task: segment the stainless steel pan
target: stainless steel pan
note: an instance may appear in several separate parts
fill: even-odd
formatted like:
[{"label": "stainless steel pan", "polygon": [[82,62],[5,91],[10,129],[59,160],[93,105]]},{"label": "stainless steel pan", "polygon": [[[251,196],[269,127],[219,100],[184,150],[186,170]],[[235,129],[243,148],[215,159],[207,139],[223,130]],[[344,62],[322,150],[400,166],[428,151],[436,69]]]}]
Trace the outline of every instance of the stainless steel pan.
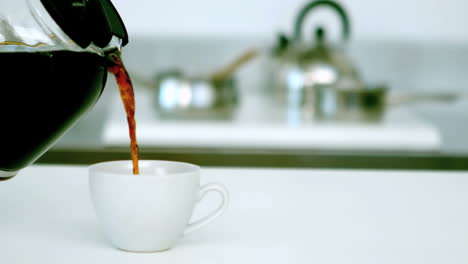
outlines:
[{"label": "stainless steel pan", "polygon": [[335,87],[322,85],[318,85],[308,91],[309,100],[314,103],[310,106],[316,118],[320,120],[362,121],[377,121],[381,120],[388,108],[400,105],[405,105],[422,102],[447,103],[452,103],[467,96],[466,94],[451,91],[443,92],[435,91],[433,92],[421,91],[409,93],[391,94],[386,86],[382,85],[373,86],[369,86],[364,89],[359,87],[354,89],[338,89]]}]

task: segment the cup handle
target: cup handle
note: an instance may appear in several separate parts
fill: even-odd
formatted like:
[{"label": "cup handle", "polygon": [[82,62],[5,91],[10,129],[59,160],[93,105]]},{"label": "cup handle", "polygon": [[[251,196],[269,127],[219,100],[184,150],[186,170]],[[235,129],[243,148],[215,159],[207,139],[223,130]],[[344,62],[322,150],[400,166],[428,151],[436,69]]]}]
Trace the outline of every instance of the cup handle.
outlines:
[{"label": "cup handle", "polygon": [[200,219],[195,221],[196,222],[189,223],[185,231],[184,232],[184,236],[191,233],[210,223],[216,218],[223,214],[227,208],[229,201],[229,197],[227,189],[223,185],[219,184],[212,183],[202,186],[199,192],[198,201],[201,201],[207,193],[212,192],[216,192],[220,194],[222,201],[218,208],[208,215]]}]

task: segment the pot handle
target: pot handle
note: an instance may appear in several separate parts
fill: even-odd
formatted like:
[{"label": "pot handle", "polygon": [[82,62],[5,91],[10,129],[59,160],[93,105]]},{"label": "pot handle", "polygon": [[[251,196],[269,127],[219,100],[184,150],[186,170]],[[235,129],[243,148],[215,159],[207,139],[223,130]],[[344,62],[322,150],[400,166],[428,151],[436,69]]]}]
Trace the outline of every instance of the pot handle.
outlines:
[{"label": "pot handle", "polygon": [[295,21],[294,34],[294,40],[302,40],[302,35],[303,25],[306,17],[311,11],[319,7],[326,6],[332,8],[338,15],[341,21],[342,27],[342,40],[345,44],[350,39],[351,33],[351,29],[350,20],[348,15],[343,6],[338,3],[334,1],[328,0],[317,0],[311,2],[307,4],[302,8],[297,16]]}]

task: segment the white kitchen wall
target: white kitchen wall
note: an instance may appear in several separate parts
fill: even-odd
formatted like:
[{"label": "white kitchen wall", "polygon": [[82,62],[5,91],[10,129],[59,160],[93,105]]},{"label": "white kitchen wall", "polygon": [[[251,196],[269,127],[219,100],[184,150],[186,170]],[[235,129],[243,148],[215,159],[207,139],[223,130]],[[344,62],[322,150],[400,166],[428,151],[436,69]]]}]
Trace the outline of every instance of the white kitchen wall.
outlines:
[{"label": "white kitchen wall", "polygon": [[[112,0],[119,10],[132,34],[148,34],[185,36],[189,35],[202,36],[256,36],[261,38],[274,36],[277,31],[291,31],[293,20],[299,8],[307,2],[306,0],[199,0],[195,1],[183,0]],[[413,40],[422,41],[429,40],[443,42],[463,42],[468,41],[468,0],[338,0],[346,6],[352,16],[354,35],[354,39],[363,40]],[[0,0],[2,7],[1,13],[8,13],[8,8],[12,8],[23,2],[10,0]],[[330,24],[335,22],[330,13],[325,11],[318,18]]]},{"label": "white kitchen wall", "polygon": [[[136,34],[218,36],[258,36],[262,37],[274,36],[277,31],[291,31],[293,19],[299,8],[308,1],[302,0],[199,0],[195,1],[181,0],[113,0],[123,17],[131,33]],[[468,0],[340,0],[348,9],[353,19],[354,39],[363,40],[409,40],[424,41],[429,40],[441,42],[461,42],[468,41],[468,14]],[[335,23],[330,13],[323,11],[319,18],[328,23]]]}]

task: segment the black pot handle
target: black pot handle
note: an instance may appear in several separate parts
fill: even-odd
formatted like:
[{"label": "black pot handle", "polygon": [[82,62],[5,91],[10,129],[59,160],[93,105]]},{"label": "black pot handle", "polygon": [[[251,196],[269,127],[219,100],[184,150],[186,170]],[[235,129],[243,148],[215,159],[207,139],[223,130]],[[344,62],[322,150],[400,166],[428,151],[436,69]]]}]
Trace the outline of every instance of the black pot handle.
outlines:
[{"label": "black pot handle", "polygon": [[295,21],[294,34],[294,40],[302,40],[302,31],[304,22],[307,15],[313,10],[319,7],[325,6],[333,9],[338,15],[341,21],[342,25],[342,41],[346,42],[350,39],[351,31],[350,20],[347,13],[344,8],[338,3],[334,1],[328,0],[317,0],[309,3],[304,6],[299,13]]}]

